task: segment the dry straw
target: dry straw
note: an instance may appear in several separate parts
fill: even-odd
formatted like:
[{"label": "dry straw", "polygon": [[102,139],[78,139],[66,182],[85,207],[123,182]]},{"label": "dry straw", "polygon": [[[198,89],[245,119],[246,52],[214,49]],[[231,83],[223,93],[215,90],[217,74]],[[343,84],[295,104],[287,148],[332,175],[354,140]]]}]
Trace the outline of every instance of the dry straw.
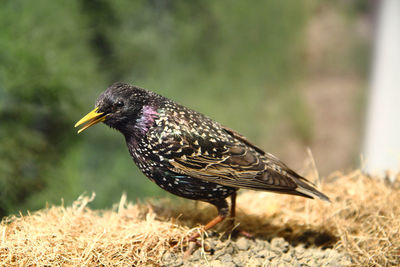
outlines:
[{"label": "dry straw", "polygon": [[[88,204],[94,197],[80,197],[71,207],[55,206],[25,215],[14,215],[3,219],[0,226],[0,266],[77,266],[88,265],[92,266],[151,265],[162,265],[162,257],[165,252],[173,252],[182,253],[185,236],[199,228],[191,228],[205,222],[217,214],[214,208],[208,205],[187,201],[179,204],[166,200],[143,204],[126,203],[126,196],[122,197],[120,203],[112,210],[95,211],[89,208]],[[245,191],[238,197],[238,228],[251,233],[257,238],[269,239],[280,235],[294,245],[301,243],[310,246],[331,247],[350,255],[354,266],[384,266],[399,265],[400,261],[400,175],[392,185],[383,180],[369,177],[357,170],[347,174],[335,173],[325,179],[320,187],[323,192],[330,196],[332,204],[290,196],[261,192]]]}]

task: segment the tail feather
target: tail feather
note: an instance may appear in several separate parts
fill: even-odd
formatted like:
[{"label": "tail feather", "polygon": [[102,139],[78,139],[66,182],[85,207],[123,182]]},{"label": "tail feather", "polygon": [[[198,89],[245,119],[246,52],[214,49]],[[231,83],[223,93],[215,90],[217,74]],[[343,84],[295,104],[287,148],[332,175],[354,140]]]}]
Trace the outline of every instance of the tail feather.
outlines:
[{"label": "tail feather", "polygon": [[330,202],[331,202],[329,198],[324,194],[313,187],[311,182],[302,177],[301,178],[303,179],[295,179],[295,181],[298,187],[295,190],[298,192],[311,198],[318,198],[325,201]]}]

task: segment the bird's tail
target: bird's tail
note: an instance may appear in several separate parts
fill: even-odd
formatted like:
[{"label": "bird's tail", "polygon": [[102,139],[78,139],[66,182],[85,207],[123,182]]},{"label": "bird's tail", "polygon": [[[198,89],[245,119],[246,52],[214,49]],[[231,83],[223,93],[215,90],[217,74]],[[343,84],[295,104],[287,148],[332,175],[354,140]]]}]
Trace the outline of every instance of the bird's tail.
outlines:
[{"label": "bird's tail", "polygon": [[293,180],[297,183],[297,187],[295,190],[301,194],[307,197],[314,198],[318,198],[325,201],[330,202],[331,202],[329,198],[324,194],[316,189],[315,189],[313,184],[304,178],[300,176]]}]

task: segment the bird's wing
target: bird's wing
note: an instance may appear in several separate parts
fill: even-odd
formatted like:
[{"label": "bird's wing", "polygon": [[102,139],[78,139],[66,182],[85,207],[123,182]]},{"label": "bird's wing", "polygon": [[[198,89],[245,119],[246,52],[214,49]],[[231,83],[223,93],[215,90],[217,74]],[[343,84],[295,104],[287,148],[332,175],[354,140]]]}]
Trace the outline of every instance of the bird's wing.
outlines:
[{"label": "bird's wing", "polygon": [[230,129],[226,128],[222,128],[225,135],[226,134],[225,138],[203,138],[202,136],[185,133],[174,137],[173,141],[169,142],[169,149],[164,151],[162,157],[169,160],[169,167],[171,171],[182,174],[231,187],[273,191],[283,193],[300,195],[313,198],[312,197],[317,196],[321,198],[318,191],[314,189],[311,183],[290,169],[278,159],[272,155],[263,151],[259,148],[249,142],[246,138]]}]

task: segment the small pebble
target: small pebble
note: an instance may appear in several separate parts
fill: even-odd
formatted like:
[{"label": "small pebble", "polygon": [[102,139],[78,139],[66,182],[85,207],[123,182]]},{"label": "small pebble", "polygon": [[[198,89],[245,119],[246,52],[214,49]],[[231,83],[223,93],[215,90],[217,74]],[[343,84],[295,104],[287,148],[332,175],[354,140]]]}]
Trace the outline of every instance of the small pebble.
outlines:
[{"label": "small pebble", "polygon": [[241,258],[239,257],[233,257],[233,263],[238,266],[243,266],[243,262]]},{"label": "small pebble", "polygon": [[226,255],[227,252],[226,251],[223,247],[217,250],[216,251],[213,258],[215,259],[219,259],[221,256]]},{"label": "small pebble", "polygon": [[287,262],[291,262],[292,261],[292,257],[288,254],[284,254],[282,257],[282,260]]},{"label": "small pebble", "polygon": [[297,256],[298,256],[302,255],[305,251],[305,250],[304,246],[300,245],[296,247],[295,246],[295,251]]},{"label": "small pebble", "polygon": [[257,240],[256,241],[254,245],[253,247],[252,245],[252,250],[256,252],[263,250],[263,249],[267,248],[266,245],[266,244],[270,244],[269,243],[265,241],[261,241],[261,242]]},{"label": "small pebble", "polygon": [[306,248],[301,244],[295,247],[290,244],[283,238],[273,238],[270,242],[260,239],[253,240],[244,237],[240,237],[236,240],[220,241],[215,237],[211,237],[206,241],[214,245],[215,252],[214,255],[207,253],[203,255],[200,249],[195,250],[193,254],[188,261],[182,262],[183,254],[179,252],[173,253],[164,253],[162,266],[188,266],[199,267],[208,266],[219,267],[223,266],[232,267],[258,266],[275,267],[288,267],[292,266],[299,267],[305,267],[324,266],[337,267],[348,266],[352,264],[351,258],[347,255],[334,249],[323,249],[313,246]]},{"label": "small pebble", "polygon": [[273,238],[271,242],[271,250],[278,252],[285,253],[289,250],[289,243],[282,238]]},{"label": "small pebble", "polygon": [[222,262],[219,260],[214,260],[210,262],[210,266],[217,267],[222,267],[224,266]]},{"label": "small pebble", "polygon": [[238,238],[236,242],[236,246],[237,246],[239,250],[248,250],[250,246],[249,240],[248,239],[244,237],[239,237],[241,238]]},{"label": "small pebble", "polygon": [[226,263],[233,262],[233,259],[231,255],[229,254],[225,254],[221,257],[220,258],[221,262]]},{"label": "small pebble", "polygon": [[313,256],[314,256],[314,259],[322,259],[326,257],[327,256],[325,252],[323,251],[319,251],[315,252]]},{"label": "small pebble", "polygon": [[197,249],[191,256],[189,259],[191,261],[197,261],[201,259],[201,249]]},{"label": "small pebble", "polygon": [[229,246],[225,248],[225,253],[229,254],[233,254],[233,252],[234,250],[232,245],[229,245]]},{"label": "small pebble", "polygon": [[271,241],[271,246],[274,247],[279,247],[282,245],[280,244],[284,242],[284,239],[280,237],[278,238],[273,238]]},{"label": "small pebble", "polygon": [[247,267],[255,267],[262,266],[263,264],[263,259],[259,258],[250,258],[246,264],[244,265]]},{"label": "small pebble", "polygon": [[292,266],[295,267],[302,267],[301,263],[299,261],[295,260],[294,259],[291,263]]},{"label": "small pebble", "polygon": [[265,250],[258,251],[256,255],[254,256],[257,257],[264,258],[268,258],[270,255],[270,251],[266,249],[263,249]]}]

